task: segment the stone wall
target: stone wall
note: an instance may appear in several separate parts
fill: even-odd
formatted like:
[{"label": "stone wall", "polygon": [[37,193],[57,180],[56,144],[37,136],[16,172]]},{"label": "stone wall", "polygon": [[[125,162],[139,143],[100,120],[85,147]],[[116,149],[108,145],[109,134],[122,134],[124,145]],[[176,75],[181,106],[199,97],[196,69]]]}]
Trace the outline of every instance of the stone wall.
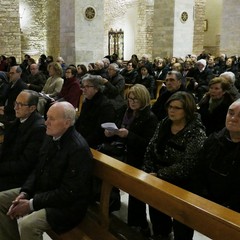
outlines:
[{"label": "stone wall", "polygon": [[[44,29],[43,30],[43,34],[46,34],[46,40],[43,50],[45,49],[46,56],[47,55],[51,55],[56,59],[60,54],[60,0],[44,0],[45,4],[46,18],[45,24],[46,28]],[[64,8],[65,10],[68,6],[66,3]]]},{"label": "stone wall", "polygon": [[197,55],[198,55],[203,51],[204,41],[204,26],[205,14],[205,10],[206,0],[195,0],[195,4],[194,23],[194,29],[193,48],[193,53]]},{"label": "stone wall", "polygon": [[158,56],[164,57],[168,57],[172,56],[173,52],[173,42],[174,20],[174,6],[175,0],[158,0],[160,1],[155,1],[154,12],[154,21],[153,42],[153,56],[154,58]]},{"label": "stone wall", "polygon": [[152,59],[153,51],[153,27],[154,7],[154,1],[150,1],[140,0],[138,2],[138,8],[137,23],[138,31],[135,44],[136,54],[141,57],[144,54],[148,54],[150,59]]},{"label": "stone wall", "polygon": [[0,30],[1,28],[0,35],[0,54],[3,54],[7,56],[15,56],[18,62],[21,61],[21,41],[20,28],[19,13],[18,8],[19,4],[19,0],[1,0],[0,11]]}]

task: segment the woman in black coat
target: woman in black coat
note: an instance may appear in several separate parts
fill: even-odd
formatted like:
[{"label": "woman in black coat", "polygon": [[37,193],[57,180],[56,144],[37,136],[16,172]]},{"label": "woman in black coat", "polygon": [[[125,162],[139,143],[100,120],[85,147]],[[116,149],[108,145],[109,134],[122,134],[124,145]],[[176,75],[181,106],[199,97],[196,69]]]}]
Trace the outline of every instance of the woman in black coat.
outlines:
[{"label": "woman in black coat", "polygon": [[229,93],[230,87],[230,83],[224,79],[220,77],[216,77],[209,82],[209,91],[203,98],[199,103],[199,111],[203,123],[206,128],[206,134],[208,135],[214,132],[219,131],[225,126],[225,119],[228,108],[233,101],[233,99]]},{"label": "woman in black coat", "polygon": [[[157,117],[151,112],[150,107],[150,95],[146,87],[140,84],[136,84],[131,87],[128,94],[128,107],[124,115],[120,129],[116,131],[105,130],[105,135],[108,137],[118,136],[116,137],[126,144],[126,162],[132,166],[140,169],[143,163],[143,159],[145,151],[149,141],[153,134],[157,125]],[[136,227],[145,235],[150,233],[146,216],[146,204],[140,201],[132,196],[129,196],[128,209],[128,224],[133,227]]]},{"label": "woman in black coat", "polygon": [[109,122],[115,122],[115,112],[114,108],[112,104],[108,99],[102,92],[103,90],[102,77],[98,75],[93,75],[87,74],[82,80],[82,90],[85,97],[82,107],[80,115],[75,124],[77,131],[85,138],[88,143],[90,147],[95,148],[99,145],[103,143],[105,138],[104,134],[104,130],[101,126],[102,123]]}]

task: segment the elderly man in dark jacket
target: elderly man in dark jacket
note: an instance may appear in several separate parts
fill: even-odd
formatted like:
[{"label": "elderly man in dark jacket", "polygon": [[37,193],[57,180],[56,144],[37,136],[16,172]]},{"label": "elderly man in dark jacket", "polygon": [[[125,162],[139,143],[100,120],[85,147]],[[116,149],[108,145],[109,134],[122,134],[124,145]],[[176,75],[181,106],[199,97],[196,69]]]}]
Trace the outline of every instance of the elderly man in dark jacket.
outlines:
[{"label": "elderly man in dark jacket", "polygon": [[[47,125],[47,135],[39,154],[40,158],[40,163],[21,188],[14,189],[0,193],[0,240],[18,239],[33,240],[42,239],[43,232],[51,228],[58,233],[66,231],[77,225],[83,218],[86,212],[89,201],[91,186],[92,164],[92,156],[89,148],[86,142],[80,134],[75,130],[74,125],[76,112],[73,106],[67,102],[59,102],[52,105],[47,114],[46,127]],[[23,217],[18,225],[16,219],[19,217]]]},{"label": "elderly man in dark jacket", "polygon": [[44,124],[44,120],[40,114],[36,110],[38,102],[38,95],[36,92],[29,90],[24,90],[18,95],[15,103],[15,107],[16,119],[10,124],[6,126],[4,136],[4,141],[2,145],[2,150],[0,156],[0,191],[1,191],[21,186],[25,181],[27,177],[36,166],[38,162],[38,153],[43,141],[45,134],[46,129]]}]

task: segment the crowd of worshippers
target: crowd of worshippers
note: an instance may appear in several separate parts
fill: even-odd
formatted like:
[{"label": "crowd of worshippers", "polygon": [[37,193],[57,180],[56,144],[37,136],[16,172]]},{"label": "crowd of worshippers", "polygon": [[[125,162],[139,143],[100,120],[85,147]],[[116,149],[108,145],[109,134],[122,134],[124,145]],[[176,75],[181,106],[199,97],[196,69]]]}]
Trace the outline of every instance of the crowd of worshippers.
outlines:
[{"label": "crowd of worshippers", "polygon": [[[119,60],[117,54],[113,54],[86,66],[82,64],[77,65],[65,63],[61,56],[55,60],[50,56],[41,55],[37,63],[30,56],[26,55],[24,61],[18,65],[14,57],[6,58],[1,55],[0,70],[0,121],[3,126],[4,140],[0,150],[0,229],[0,239],[37,239],[41,239],[42,233],[51,228],[58,232],[64,232],[76,226],[82,219],[90,202],[99,200],[101,183],[96,179],[91,179],[92,159],[89,147],[93,148],[166,181],[207,198],[234,210],[240,212],[240,192],[238,188],[240,181],[240,104],[238,66],[238,59],[234,57],[226,58],[225,54],[217,58],[203,52],[200,56],[188,55],[184,60],[174,57],[170,61],[160,57],[151,62],[145,53],[140,60],[135,54],[129,61]],[[129,226],[138,231],[147,239],[163,239],[192,240],[194,230],[149,206],[149,213],[152,226],[150,231],[146,213],[146,204],[129,195],[127,222]],[[121,206],[120,189],[113,188],[110,199],[110,212],[119,210]],[[159,96],[152,106],[150,101],[156,97],[156,80],[164,81]],[[76,116],[81,95],[83,98],[80,115]],[[125,84],[132,85],[125,94]],[[16,222],[20,216],[23,221]]]}]

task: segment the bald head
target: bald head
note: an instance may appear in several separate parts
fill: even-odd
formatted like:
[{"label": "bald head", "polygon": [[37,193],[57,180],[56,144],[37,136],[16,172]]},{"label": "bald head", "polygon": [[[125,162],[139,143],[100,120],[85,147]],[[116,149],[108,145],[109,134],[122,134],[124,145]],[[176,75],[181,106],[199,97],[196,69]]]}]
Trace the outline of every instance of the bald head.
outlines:
[{"label": "bald head", "polygon": [[47,130],[46,132],[48,136],[49,135],[57,138],[62,136],[67,130],[70,127],[74,125],[75,121],[76,111],[74,107],[68,102],[62,101],[64,102],[57,102],[50,107],[47,113],[47,118],[46,122]]}]

